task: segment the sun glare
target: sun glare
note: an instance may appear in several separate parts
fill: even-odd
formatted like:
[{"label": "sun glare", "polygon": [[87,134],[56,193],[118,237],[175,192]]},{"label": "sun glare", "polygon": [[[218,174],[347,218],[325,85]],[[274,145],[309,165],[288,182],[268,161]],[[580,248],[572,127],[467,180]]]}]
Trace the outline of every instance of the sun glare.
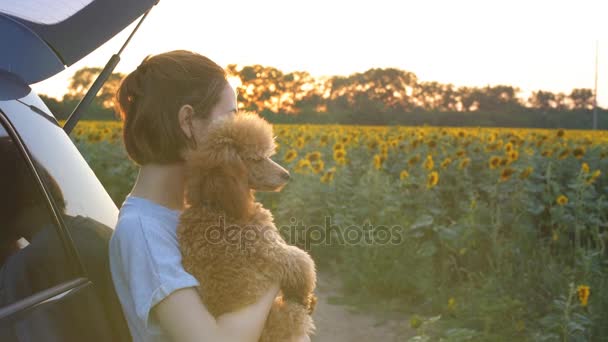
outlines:
[{"label": "sun glare", "polygon": [[242,85],[241,79],[239,77],[235,76],[231,76],[227,77],[227,79],[228,83],[232,86],[232,88],[236,90],[236,89]]}]

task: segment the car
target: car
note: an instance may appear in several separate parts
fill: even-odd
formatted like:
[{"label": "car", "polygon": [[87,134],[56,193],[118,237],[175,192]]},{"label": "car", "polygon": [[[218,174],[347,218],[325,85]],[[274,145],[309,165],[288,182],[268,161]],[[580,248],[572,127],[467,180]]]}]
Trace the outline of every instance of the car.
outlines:
[{"label": "car", "polygon": [[0,340],[4,342],[19,341],[132,341],[109,271],[108,244],[118,218],[118,209],[70,138],[69,133],[118,61],[120,52],[112,57],[88,93],[63,126],[29,85],[55,75],[94,50],[138,18],[142,21],[157,1],[149,0],[26,0],[18,1],[0,0],[0,128]]}]

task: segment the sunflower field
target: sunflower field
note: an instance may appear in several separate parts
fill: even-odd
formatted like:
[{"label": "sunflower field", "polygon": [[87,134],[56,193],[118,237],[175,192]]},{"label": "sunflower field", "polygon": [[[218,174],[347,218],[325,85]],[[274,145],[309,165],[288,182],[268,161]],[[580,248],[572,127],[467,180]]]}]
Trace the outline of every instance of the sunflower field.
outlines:
[{"label": "sunflower field", "polygon": [[[351,301],[402,312],[413,317],[402,324],[418,331],[417,340],[529,341],[598,341],[608,339],[608,158],[608,131],[480,128],[274,125],[278,148],[274,159],[292,172],[291,182],[280,193],[260,193],[256,196],[273,212],[277,225],[287,240],[308,250],[319,266],[340,275],[344,282],[346,295]],[[72,138],[119,207],[135,180],[136,168],[128,159],[122,145],[120,123],[83,121],[74,131]]]}]

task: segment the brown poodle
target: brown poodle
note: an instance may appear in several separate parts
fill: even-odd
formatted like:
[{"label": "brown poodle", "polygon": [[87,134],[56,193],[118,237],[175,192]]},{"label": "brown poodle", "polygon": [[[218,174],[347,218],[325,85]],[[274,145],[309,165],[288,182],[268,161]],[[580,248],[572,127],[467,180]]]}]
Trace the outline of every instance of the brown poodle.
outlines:
[{"label": "brown poodle", "polygon": [[307,252],[286,243],[275,226],[270,212],[254,199],[253,191],[279,191],[289,178],[289,172],[270,159],[275,149],[272,126],[255,114],[247,113],[211,123],[208,128],[203,142],[186,156],[187,174],[186,197],[189,205],[181,214],[177,234],[183,258],[182,262],[185,269],[200,281],[199,293],[210,313],[216,317],[224,313],[235,311],[254,303],[269,289],[272,283],[279,282],[282,294],[274,301],[259,341],[290,341],[297,337],[314,332],[314,325],[310,315],[314,309],[316,298],[313,293],[316,283],[315,264]]}]

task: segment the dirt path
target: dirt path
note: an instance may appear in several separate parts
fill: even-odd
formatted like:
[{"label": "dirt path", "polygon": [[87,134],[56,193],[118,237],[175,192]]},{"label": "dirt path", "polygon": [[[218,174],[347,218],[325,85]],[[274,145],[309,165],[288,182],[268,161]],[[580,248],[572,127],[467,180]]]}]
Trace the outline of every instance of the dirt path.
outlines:
[{"label": "dirt path", "polygon": [[338,279],[327,274],[319,273],[316,292],[318,301],[313,317],[317,328],[317,333],[311,337],[312,342],[356,342],[360,341],[387,342],[406,341],[410,337],[415,335],[414,331],[406,327],[408,322],[406,317],[399,319],[387,319],[360,312],[350,306],[332,304],[327,301],[332,297],[340,296],[340,284]]}]

